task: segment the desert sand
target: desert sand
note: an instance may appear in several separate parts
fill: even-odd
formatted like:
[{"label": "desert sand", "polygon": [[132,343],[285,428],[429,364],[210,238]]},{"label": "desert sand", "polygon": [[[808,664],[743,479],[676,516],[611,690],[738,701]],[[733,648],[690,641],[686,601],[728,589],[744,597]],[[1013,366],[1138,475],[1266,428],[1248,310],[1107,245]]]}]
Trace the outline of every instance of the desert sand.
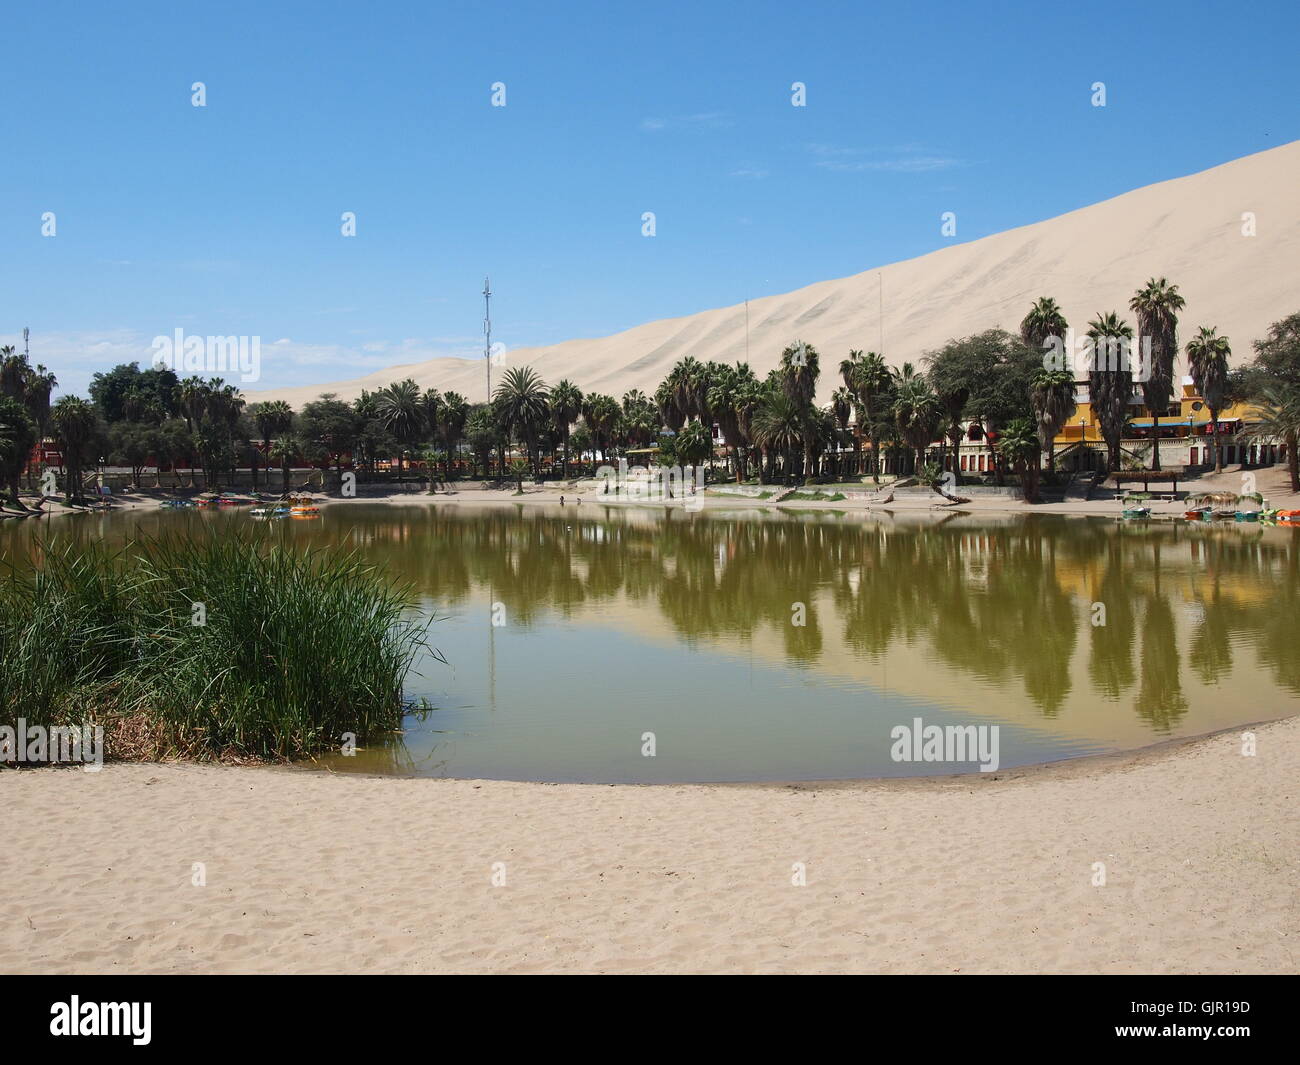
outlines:
[{"label": "desert sand", "polygon": [[[1263,336],[1269,324],[1297,311],[1293,264],[1300,261],[1300,202],[1294,194],[1300,159],[1299,140],[1184,177],[1147,186],[1067,214],[964,243],[956,243],[967,224],[960,216],[954,244],[920,257],[750,302],[643,324],[608,337],[529,348],[524,337],[496,336],[507,346],[493,379],[509,366],[531,365],[549,384],[567,376],[581,388],[619,396],[633,387],[651,393],[681,357],[733,362],[747,358],[760,378],[777,364],[781,351],[798,338],[815,346],[823,358],[819,400],[824,403],[839,383],[837,364],[854,348],[881,351],[891,365],[918,360],[950,339],[999,326],[1015,333],[1032,300],[1044,294],[1056,298],[1069,322],[1081,333],[1098,311],[1126,311],[1129,297],[1147,278],[1163,276],[1177,283],[1188,304],[1182,315],[1184,341],[1200,325],[1214,325],[1233,342],[1234,362],[1250,358],[1252,341]],[[297,408],[328,390],[347,400],[409,375],[423,387],[458,391],[473,403],[485,400],[484,360],[443,358],[391,368],[348,381],[247,392],[249,402],[284,398]],[[467,297],[466,319],[476,319],[481,306]],[[941,206],[936,206],[932,225],[939,232]]]},{"label": "desert sand", "polygon": [[[0,971],[41,973],[488,972],[1280,973],[1300,970],[1300,821],[1295,815],[1300,766],[1300,719],[1257,727],[1258,755],[1242,756],[1241,729],[1176,746],[988,776],[818,785],[608,786],[353,777],[296,769],[137,764],[0,773],[7,836],[0,857]],[[806,887],[792,884],[794,863],[806,864]],[[206,886],[192,884],[195,862],[205,863]],[[505,886],[492,884],[495,863],[504,863]],[[1098,862],[1105,864],[1106,885],[1093,885]]]}]

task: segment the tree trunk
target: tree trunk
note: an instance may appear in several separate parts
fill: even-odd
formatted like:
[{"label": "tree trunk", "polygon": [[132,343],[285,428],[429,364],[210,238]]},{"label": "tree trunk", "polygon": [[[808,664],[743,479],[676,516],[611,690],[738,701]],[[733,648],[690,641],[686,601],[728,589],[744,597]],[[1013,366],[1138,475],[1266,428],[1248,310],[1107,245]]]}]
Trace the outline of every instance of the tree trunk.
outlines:
[{"label": "tree trunk", "polygon": [[1211,442],[1213,448],[1215,472],[1222,473],[1222,456],[1220,444],[1218,437],[1218,410],[1211,410],[1212,437]]},{"label": "tree trunk", "polygon": [[1294,493],[1300,492],[1300,456],[1297,456],[1297,444],[1300,437],[1296,432],[1288,433],[1285,439],[1288,456],[1288,464],[1290,476],[1291,490]]},{"label": "tree trunk", "polygon": [[1151,469],[1158,472],[1161,468],[1159,453],[1159,415],[1153,410],[1152,414],[1153,418],[1152,463]]}]

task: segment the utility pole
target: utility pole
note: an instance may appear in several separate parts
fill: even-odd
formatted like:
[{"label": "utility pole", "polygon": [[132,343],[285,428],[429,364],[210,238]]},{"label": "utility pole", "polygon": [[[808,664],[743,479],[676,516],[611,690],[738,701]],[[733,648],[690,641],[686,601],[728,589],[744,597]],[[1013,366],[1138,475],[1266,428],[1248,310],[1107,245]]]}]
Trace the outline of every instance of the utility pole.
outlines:
[{"label": "utility pole", "polygon": [[487,379],[487,394],[486,401],[490,404],[492,400],[491,381],[491,334],[490,303],[491,293],[489,280],[486,276],[483,293],[485,300],[485,317],[484,321],[485,343],[485,359]]}]

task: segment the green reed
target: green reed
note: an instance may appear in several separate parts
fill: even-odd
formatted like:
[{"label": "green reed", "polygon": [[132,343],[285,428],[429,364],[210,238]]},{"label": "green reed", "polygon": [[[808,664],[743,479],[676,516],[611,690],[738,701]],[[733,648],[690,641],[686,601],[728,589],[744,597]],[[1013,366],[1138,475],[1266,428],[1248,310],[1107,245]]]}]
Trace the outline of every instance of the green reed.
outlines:
[{"label": "green reed", "polygon": [[30,567],[11,565],[0,582],[0,721],[23,716],[29,724],[80,723],[91,719],[130,724],[118,731],[133,755],[178,753],[200,757],[296,757],[341,744],[348,733],[360,741],[399,728],[404,713],[403,684],[425,642],[426,623],[414,619],[415,599],[409,587],[392,584],[357,555],[333,550],[295,551],[268,537],[244,534],[218,539],[171,538],[133,541],[116,552],[52,542],[36,545]]}]

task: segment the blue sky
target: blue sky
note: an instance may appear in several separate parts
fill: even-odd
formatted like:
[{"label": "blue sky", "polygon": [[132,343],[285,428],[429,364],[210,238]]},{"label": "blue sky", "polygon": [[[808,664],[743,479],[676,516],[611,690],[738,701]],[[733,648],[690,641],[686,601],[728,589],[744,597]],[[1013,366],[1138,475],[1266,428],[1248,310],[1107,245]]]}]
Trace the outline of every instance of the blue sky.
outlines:
[{"label": "blue sky", "polygon": [[[47,3],[7,6],[0,120],[0,343],[32,327],[32,355],[80,391],[94,371],[133,358],[147,364],[154,335],[186,333],[261,336],[263,387],[346,379],[397,363],[480,351],[482,276],[493,276],[495,337],[512,348],[619,331],[642,322],[786,291],[940,248],[939,214],[954,210],[963,242],[1300,138],[1300,4],[1010,4],[556,3]],[[357,213],[357,237],[340,236],[342,212]],[[1106,82],[1107,107],[1091,106],[1092,82]],[[807,107],[791,106],[792,82],[807,84]],[[656,213],[657,236],[641,236],[642,212]],[[207,107],[191,106],[193,82],[206,83]],[[505,82],[506,107],[492,107],[490,85]],[[41,236],[41,215],[55,212],[57,236]]]}]

